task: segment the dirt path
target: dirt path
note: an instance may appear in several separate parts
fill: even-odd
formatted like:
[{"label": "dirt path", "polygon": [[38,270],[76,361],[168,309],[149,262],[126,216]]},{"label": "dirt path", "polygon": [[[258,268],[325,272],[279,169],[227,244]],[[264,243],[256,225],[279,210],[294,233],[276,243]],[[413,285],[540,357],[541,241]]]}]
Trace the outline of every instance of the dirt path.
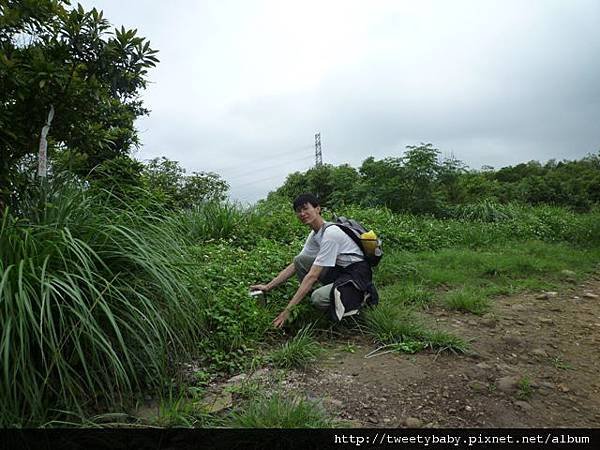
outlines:
[{"label": "dirt path", "polygon": [[424,313],[427,323],[437,323],[439,327],[471,340],[472,355],[457,355],[422,352],[418,354],[389,354],[368,358],[364,357],[375,348],[367,337],[358,337],[349,345],[337,344],[319,366],[304,373],[295,371],[277,384],[281,387],[297,390],[311,398],[321,399],[330,412],[358,427],[600,427],[600,283],[600,274],[583,283],[554,293],[511,296],[495,300],[491,312],[482,317],[433,307]]}]

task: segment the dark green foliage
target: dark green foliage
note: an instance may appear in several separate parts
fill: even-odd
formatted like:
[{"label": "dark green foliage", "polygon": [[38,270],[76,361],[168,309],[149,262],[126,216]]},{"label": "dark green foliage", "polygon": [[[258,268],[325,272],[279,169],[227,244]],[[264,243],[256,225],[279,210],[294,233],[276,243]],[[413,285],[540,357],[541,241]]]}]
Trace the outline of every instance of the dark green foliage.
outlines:
[{"label": "dark green foliage", "polygon": [[284,184],[273,193],[290,199],[302,192],[313,192],[320,197],[324,205],[336,209],[348,204],[360,205],[365,207],[384,206],[395,212],[418,214],[432,214],[439,217],[453,217],[486,221],[499,221],[511,216],[510,211],[518,204],[563,206],[575,211],[588,211],[600,202],[600,153],[588,156],[578,161],[550,161],[544,165],[535,161],[494,171],[490,166],[480,170],[467,170],[464,164],[453,157],[441,158],[440,151],[428,143],[417,146],[409,146],[402,157],[390,157],[379,160],[369,157],[362,164],[358,171],[347,165],[337,166],[326,165],[301,173],[297,172],[290,175]]},{"label": "dark green foliage", "polygon": [[115,29],[111,34],[109,22],[95,9],[86,12],[81,6],[69,7],[69,3],[63,0],[23,1],[3,0],[0,4],[0,206],[8,202],[9,197],[23,188],[17,174],[24,169],[23,162],[37,154],[40,132],[46,121],[51,105],[55,112],[48,137],[48,155],[56,159],[57,171],[67,167],[81,176],[87,176],[96,166],[109,159],[127,155],[130,149],[139,143],[133,123],[136,118],[147,113],[137,95],[146,87],[147,70],[158,62],[155,51],[144,38],[137,36],[136,30]]},{"label": "dark green foliage", "polygon": [[176,210],[198,207],[207,202],[219,202],[225,200],[229,186],[219,175],[209,172],[194,172],[190,175],[186,175],[186,170],[177,162],[163,157],[150,160],[143,168],[142,176],[146,189],[161,203],[168,208]]},{"label": "dark green foliage", "polygon": [[371,157],[366,159],[358,171],[347,165],[337,166],[326,165],[310,169],[305,174],[297,173],[290,175],[282,187],[275,193],[291,199],[303,192],[313,192],[319,197],[324,205],[334,208],[338,208],[348,204],[360,204],[366,206],[385,206],[396,212],[429,213],[438,213],[445,202],[455,202],[461,199],[457,186],[459,176],[464,170],[461,162],[452,158],[440,159],[440,151],[429,144],[422,143],[418,146],[408,146],[404,156],[399,158],[392,157],[377,161]]}]

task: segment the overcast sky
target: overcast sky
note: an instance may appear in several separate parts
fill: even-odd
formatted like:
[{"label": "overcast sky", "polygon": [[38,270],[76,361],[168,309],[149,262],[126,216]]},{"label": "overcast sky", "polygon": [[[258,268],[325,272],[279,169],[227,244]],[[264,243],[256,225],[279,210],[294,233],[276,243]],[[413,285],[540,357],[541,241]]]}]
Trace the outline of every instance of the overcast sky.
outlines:
[{"label": "overcast sky", "polygon": [[366,157],[401,156],[406,146],[429,141],[446,155],[453,155],[475,169],[487,164],[498,168],[530,160],[577,159],[600,150],[600,0],[437,1],[267,0],[167,0],[84,0],[85,8],[97,7],[113,25],[135,28],[159,51],[160,64],[148,74],[151,83],[142,97],[151,114],[137,122],[143,147],[135,156],[143,160],[163,155],[180,162],[187,171],[216,171],[230,183],[232,199],[252,203],[280,185],[288,173],[314,165],[314,133],[320,131],[324,163],[360,165]]}]

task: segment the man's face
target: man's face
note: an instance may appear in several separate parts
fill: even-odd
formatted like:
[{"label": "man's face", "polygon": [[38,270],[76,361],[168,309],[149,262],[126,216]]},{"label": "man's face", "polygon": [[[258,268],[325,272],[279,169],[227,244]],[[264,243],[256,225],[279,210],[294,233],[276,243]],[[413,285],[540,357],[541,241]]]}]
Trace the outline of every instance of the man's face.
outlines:
[{"label": "man's face", "polygon": [[311,203],[306,203],[298,208],[296,211],[296,214],[299,220],[304,224],[311,224],[316,218],[320,217],[320,213],[321,209],[320,206],[314,207]]}]

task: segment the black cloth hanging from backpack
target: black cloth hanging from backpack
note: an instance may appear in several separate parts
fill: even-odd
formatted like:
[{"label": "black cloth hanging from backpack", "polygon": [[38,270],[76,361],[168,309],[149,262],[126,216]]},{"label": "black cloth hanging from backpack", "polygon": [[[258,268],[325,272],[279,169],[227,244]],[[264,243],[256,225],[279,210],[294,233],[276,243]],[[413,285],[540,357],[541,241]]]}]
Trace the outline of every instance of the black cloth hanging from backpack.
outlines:
[{"label": "black cloth hanging from backpack", "polygon": [[334,321],[340,321],[343,317],[355,314],[365,305],[374,306],[379,303],[379,295],[372,281],[372,272],[370,264],[365,261],[360,261],[345,267],[335,266],[337,276],[333,284],[330,295],[329,318]]}]

